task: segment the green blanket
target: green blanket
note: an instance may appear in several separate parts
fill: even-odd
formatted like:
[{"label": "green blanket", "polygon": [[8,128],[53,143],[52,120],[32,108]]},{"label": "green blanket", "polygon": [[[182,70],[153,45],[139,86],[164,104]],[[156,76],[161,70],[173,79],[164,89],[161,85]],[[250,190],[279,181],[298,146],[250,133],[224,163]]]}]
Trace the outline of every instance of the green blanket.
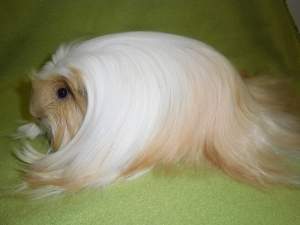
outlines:
[{"label": "green blanket", "polygon": [[[25,81],[27,76],[32,70],[41,66],[59,44],[67,41],[115,32],[139,30],[148,30],[174,33],[199,39],[213,46],[230,59],[237,68],[252,74],[263,73],[295,77],[299,87],[300,57],[299,37],[283,0],[253,0],[249,1],[233,0],[75,0],[48,0],[8,0],[0,2],[0,88],[1,92],[0,99],[0,172],[1,192],[5,194],[6,190],[21,181],[17,171],[18,163],[12,154],[15,144],[8,136],[18,125],[17,121],[29,118],[27,110],[28,98],[30,91]],[[88,190],[59,197],[34,201],[13,196],[0,196],[0,225],[75,225],[79,224],[94,225],[99,224],[112,225],[166,225],[200,224],[207,225],[215,224],[230,225],[287,225],[300,224],[300,190],[294,190],[281,187],[272,187],[263,190],[237,182],[217,171],[193,171],[187,170],[169,175],[152,172],[141,178],[125,183],[120,183],[98,190]]]}]

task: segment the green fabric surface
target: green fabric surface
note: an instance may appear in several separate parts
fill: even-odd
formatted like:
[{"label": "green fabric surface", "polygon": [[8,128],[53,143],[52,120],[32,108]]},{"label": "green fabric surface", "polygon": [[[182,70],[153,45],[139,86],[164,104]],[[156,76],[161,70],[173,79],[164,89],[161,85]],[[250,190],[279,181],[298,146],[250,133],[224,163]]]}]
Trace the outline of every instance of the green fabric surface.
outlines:
[{"label": "green fabric surface", "polygon": [[213,46],[229,58],[236,67],[252,74],[263,73],[295,77],[295,82],[299,87],[300,57],[299,37],[283,0],[253,0],[249,1],[229,0],[82,0],[74,1],[18,0],[0,1],[0,91],[0,180],[2,196],[0,198],[0,225],[75,225],[80,224],[127,225],[161,225],[198,224],[209,225],[213,224],[232,225],[293,225],[300,224],[300,190],[277,187],[261,189],[237,182],[217,171],[197,171],[185,170],[169,175],[153,172],[133,181],[120,183],[99,190],[85,190],[79,193],[34,201],[14,196],[4,196],[6,190],[21,181],[17,171],[19,164],[11,153],[16,145],[8,136],[18,125],[17,121],[29,118],[26,106],[30,91],[25,79],[32,69],[39,68],[56,48],[63,42],[115,32],[139,30],[147,30],[169,32],[196,38]]}]

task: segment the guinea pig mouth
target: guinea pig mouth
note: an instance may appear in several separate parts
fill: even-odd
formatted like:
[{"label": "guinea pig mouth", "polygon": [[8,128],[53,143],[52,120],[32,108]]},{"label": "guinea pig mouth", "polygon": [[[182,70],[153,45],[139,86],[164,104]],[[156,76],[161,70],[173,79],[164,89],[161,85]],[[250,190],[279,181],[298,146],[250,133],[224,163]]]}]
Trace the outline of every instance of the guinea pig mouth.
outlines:
[{"label": "guinea pig mouth", "polygon": [[57,151],[61,148],[65,146],[72,138],[72,136],[64,124],[57,123],[52,121],[46,118],[39,121],[40,130],[41,128],[44,132],[45,137],[48,139],[48,142],[50,146],[51,146],[49,151],[50,153],[53,152]]},{"label": "guinea pig mouth", "polygon": [[42,118],[44,119],[38,119],[36,122],[37,126],[43,131],[43,133],[49,142],[49,145],[52,139],[52,135],[53,137],[51,126],[48,120],[49,119]]}]

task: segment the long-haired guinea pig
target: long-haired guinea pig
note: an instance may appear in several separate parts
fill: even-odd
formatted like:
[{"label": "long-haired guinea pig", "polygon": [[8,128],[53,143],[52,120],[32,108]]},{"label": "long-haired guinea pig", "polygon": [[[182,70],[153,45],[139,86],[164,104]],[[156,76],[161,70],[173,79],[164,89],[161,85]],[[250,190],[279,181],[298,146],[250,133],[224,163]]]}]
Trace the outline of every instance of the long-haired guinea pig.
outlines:
[{"label": "long-haired guinea pig", "polygon": [[38,192],[42,190],[47,194],[78,190],[84,187],[103,186],[118,180],[135,176],[158,166],[169,166],[179,163],[196,166],[208,162],[240,180],[261,184],[275,183],[296,185],[300,183],[299,172],[290,163],[300,155],[300,130],[299,121],[289,109],[292,100],[281,95],[284,88],[266,77],[242,78],[227,59],[211,47],[199,41],[174,35],[154,32],[131,32],[109,35],[77,43],[61,46],[53,56],[51,61],[45,64],[32,80],[32,93],[30,112],[37,122],[25,125],[18,129],[32,139],[46,130],[52,147],[45,155],[27,144],[17,156],[26,163],[23,187]]}]

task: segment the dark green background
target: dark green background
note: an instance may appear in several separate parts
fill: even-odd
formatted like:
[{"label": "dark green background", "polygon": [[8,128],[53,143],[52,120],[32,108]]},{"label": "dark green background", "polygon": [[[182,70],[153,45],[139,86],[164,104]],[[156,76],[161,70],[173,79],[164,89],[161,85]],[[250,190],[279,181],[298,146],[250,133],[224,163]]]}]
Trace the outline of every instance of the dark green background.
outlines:
[{"label": "dark green background", "polygon": [[[300,59],[299,39],[283,0],[276,0],[136,0],[87,0],[69,1],[22,0],[2,1],[0,3],[0,126],[0,182],[3,194],[6,189],[19,182],[17,171],[18,165],[11,153],[15,145],[7,136],[17,127],[17,120],[27,119],[26,102],[30,91],[24,82],[32,70],[41,66],[60,43],[76,39],[95,36],[115,32],[139,30],[147,30],[169,32],[196,38],[212,45],[230,59],[238,69],[247,71],[251,74],[264,73],[295,77],[295,83],[299,85]],[[53,224],[74,225],[78,224],[129,225],[199,224],[246,225],[289,225],[300,224],[300,191],[277,187],[262,190],[236,182],[216,171],[199,173],[192,171],[185,171],[178,174],[166,176],[152,173],[131,182],[113,185],[103,190],[84,191],[77,194],[58,198],[33,201],[15,197],[0,197],[0,225],[48,225]]]}]

